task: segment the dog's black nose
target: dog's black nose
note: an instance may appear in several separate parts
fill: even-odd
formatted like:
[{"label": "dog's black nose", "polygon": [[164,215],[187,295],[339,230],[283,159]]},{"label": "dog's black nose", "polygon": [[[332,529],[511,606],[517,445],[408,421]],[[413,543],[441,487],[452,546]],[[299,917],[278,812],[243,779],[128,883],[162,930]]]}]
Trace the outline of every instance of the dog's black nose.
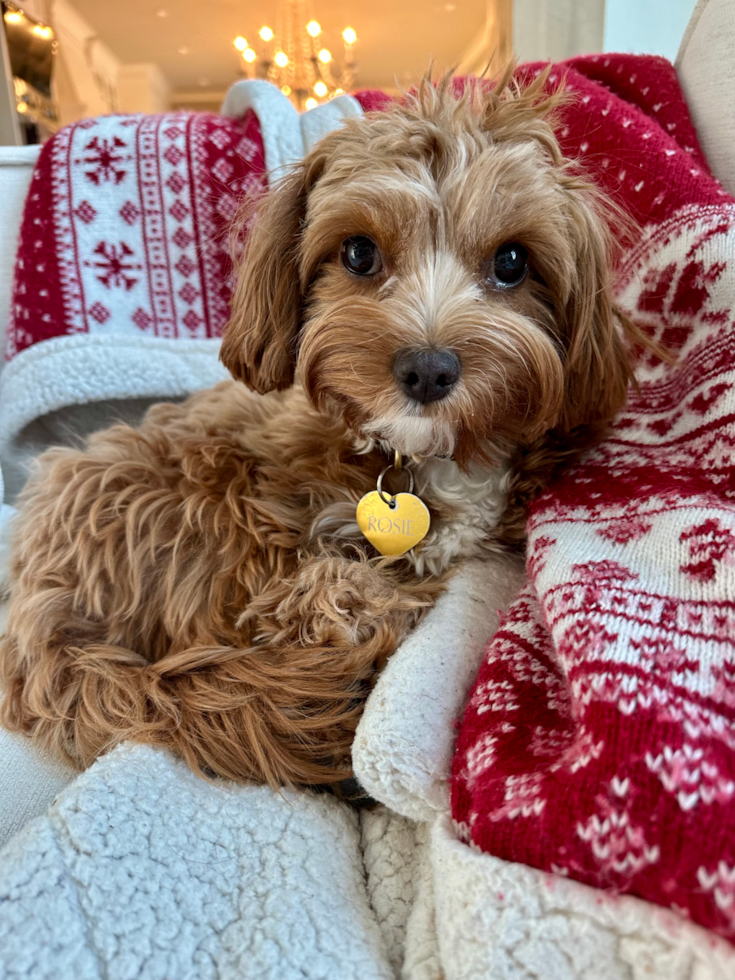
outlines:
[{"label": "dog's black nose", "polygon": [[449,394],[459,379],[461,371],[459,359],[449,350],[408,350],[399,354],[394,363],[394,374],[406,394],[412,399],[424,404],[442,399]]}]

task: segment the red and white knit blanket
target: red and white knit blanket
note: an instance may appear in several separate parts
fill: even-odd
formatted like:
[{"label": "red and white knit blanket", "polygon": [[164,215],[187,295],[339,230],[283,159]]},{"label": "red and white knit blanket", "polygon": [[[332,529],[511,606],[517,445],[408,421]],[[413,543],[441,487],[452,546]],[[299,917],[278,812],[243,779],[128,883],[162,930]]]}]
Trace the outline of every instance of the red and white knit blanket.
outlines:
[{"label": "red and white knit blanket", "polygon": [[258,122],[252,114],[241,121],[207,114],[182,113],[163,116],[137,116],[88,119],[62,130],[42,152],[27,202],[17,264],[18,270],[7,353],[9,359],[31,345],[54,337],[101,333],[114,316],[114,332],[136,336],[204,338],[219,336],[228,316],[231,289],[227,231],[243,195],[262,187],[263,155]]},{"label": "red and white knit blanket", "polygon": [[63,406],[119,398],[182,395],[224,377],[216,355],[232,292],[229,227],[243,196],[259,192],[264,183],[264,154],[259,123],[252,111],[240,119],[182,112],[158,116],[113,116],[84,120],[59,132],[42,150],[29,190],[21,230],[6,347],[7,363],[0,379],[0,442],[10,441],[33,418]]},{"label": "red and white knit blanket", "polygon": [[579,97],[560,127],[565,150],[585,162],[596,179],[644,226],[640,240],[625,257],[617,283],[618,303],[648,332],[679,355],[672,367],[650,356],[638,370],[639,385],[606,442],[550,488],[534,506],[529,520],[528,583],[489,646],[462,724],[454,766],[452,811],[461,838],[492,854],[668,906],[728,938],[735,939],[735,373],[735,204],[707,171],[672,67],[660,58],[601,56],[569,61],[568,85]]}]

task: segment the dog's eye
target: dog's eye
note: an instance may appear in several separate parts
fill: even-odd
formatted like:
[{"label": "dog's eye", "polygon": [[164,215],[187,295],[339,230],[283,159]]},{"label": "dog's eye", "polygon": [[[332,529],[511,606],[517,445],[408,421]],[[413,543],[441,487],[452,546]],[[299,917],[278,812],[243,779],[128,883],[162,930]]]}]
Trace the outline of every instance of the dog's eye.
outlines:
[{"label": "dog's eye", "polygon": [[383,265],[381,256],[377,246],[371,239],[365,236],[352,236],[343,242],[341,255],[344,266],[352,273],[362,276],[373,276],[382,270]]},{"label": "dog's eye", "polygon": [[483,271],[484,282],[492,288],[501,289],[510,288],[517,285],[525,279],[528,269],[528,251],[524,246],[516,242],[510,242],[500,246],[493,257],[484,264]]}]

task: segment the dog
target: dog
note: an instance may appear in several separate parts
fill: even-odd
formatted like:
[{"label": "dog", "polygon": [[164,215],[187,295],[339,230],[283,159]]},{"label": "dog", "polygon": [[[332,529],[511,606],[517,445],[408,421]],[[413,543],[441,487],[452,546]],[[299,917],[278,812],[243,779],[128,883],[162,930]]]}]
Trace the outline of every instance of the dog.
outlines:
[{"label": "dog", "polygon": [[[199,774],[279,785],[331,786],[351,776],[350,748],[357,722],[377,673],[436,598],[461,561],[522,547],[526,504],[577,454],[592,444],[623,405],[632,375],[635,328],[614,309],[609,285],[615,258],[609,201],[560,150],[552,123],[564,95],[545,92],[545,76],[522,88],[508,70],[496,84],[458,86],[450,74],[434,85],[429,77],[394,107],[353,120],[327,136],[260,200],[238,279],[220,356],[233,378],[180,404],[154,405],[138,429],[120,425],[92,436],[84,449],[53,449],[44,454],[23,495],[14,540],[10,613],[0,650],[4,726],[25,733],[81,769],[124,739],[172,748]],[[380,555],[356,523],[356,504],[384,478],[392,489],[380,493],[392,507],[410,478],[432,521],[424,540],[402,555]]]}]

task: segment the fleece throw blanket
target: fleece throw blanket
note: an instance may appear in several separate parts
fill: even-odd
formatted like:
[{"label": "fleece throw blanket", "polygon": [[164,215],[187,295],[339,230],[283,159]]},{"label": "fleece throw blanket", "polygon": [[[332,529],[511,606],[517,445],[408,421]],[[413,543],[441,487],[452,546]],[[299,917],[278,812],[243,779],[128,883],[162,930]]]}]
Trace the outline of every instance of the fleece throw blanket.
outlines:
[{"label": "fleece throw blanket", "polygon": [[331,797],[291,791],[278,795],[263,787],[208,784],[192,775],[183,763],[145,746],[123,746],[105,757],[60,796],[47,817],[36,820],[4,850],[0,873],[0,977],[32,980],[296,980],[306,977],[363,980],[388,980],[393,975],[363,883],[358,816]]}]

